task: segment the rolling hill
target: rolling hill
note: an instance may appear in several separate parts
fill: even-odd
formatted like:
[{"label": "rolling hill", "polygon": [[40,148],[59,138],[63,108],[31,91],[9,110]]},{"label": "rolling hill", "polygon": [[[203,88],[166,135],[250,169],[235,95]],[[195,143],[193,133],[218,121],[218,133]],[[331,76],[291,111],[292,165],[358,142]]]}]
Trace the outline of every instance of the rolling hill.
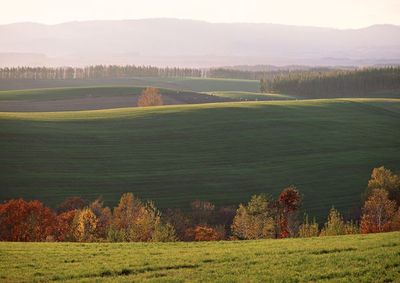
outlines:
[{"label": "rolling hill", "polygon": [[0,280],[7,282],[30,282],[34,281],[45,282],[59,281],[72,282],[156,282],[208,282],[212,281],[227,282],[314,282],[318,281],[341,282],[397,282],[400,271],[399,258],[400,232],[390,233],[297,239],[248,241],[180,243],[18,243],[0,242]]},{"label": "rolling hill", "polygon": [[138,108],[130,108],[90,111],[24,113],[0,112],[0,200],[21,197],[41,200],[53,207],[67,196],[81,196],[92,200],[101,195],[108,205],[115,205],[122,192],[132,192],[143,198],[154,200],[159,207],[187,207],[190,201],[201,199],[224,205],[246,202],[253,193],[265,193],[274,196],[285,187],[291,184],[297,185],[304,196],[304,208],[313,216],[324,218],[332,205],[345,213],[358,204],[365,188],[372,168],[383,165],[398,171],[400,167],[400,99],[332,99],[320,100],[226,103]]},{"label": "rolling hill", "polygon": [[[19,90],[0,91],[0,111],[5,111],[9,112],[16,111],[37,111],[41,112],[46,111],[66,111],[89,110],[130,107],[136,106],[139,96],[145,87],[125,86],[101,86],[99,87],[56,88],[41,89]],[[198,93],[190,91],[182,91],[167,89],[159,89],[165,105],[188,104],[193,104],[234,101],[234,98],[213,96],[203,93]]]}]

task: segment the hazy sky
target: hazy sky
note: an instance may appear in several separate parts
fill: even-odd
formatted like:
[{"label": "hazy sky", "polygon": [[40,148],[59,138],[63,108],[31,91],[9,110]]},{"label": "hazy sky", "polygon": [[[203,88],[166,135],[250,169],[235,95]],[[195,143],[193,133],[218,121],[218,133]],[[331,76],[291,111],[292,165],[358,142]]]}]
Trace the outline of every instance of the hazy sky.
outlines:
[{"label": "hazy sky", "polygon": [[400,25],[400,0],[0,0],[0,24],[29,21],[51,24],[79,20],[116,19],[132,19],[165,17],[203,20],[211,22],[258,22],[331,27],[342,28],[356,28],[368,26],[374,24],[395,24]]}]

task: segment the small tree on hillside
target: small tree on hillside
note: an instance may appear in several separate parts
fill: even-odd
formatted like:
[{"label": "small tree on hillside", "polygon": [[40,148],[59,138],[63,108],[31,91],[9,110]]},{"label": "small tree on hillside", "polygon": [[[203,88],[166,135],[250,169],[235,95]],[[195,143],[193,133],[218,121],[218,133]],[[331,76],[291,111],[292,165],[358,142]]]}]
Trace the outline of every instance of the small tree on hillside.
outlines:
[{"label": "small tree on hillside", "polygon": [[345,223],[341,215],[336,209],[332,207],[328,216],[328,219],[324,226],[324,227],[321,231],[320,236],[329,236],[344,235],[345,233]]},{"label": "small tree on hillside", "polygon": [[395,214],[396,210],[396,203],[388,198],[389,193],[383,189],[373,189],[371,196],[367,200],[364,205],[363,210],[363,214],[361,220],[361,233],[372,233],[390,231]]},{"label": "small tree on hillside", "polygon": [[232,227],[231,226],[233,235],[240,239],[250,239],[273,238],[275,230],[274,219],[271,212],[269,205],[268,199],[263,195],[254,195],[251,199],[247,205],[240,204],[235,217],[234,216]]},{"label": "small tree on hillside", "polygon": [[293,237],[297,234],[298,223],[297,222],[297,212],[300,207],[301,203],[301,196],[299,192],[295,186],[290,186],[282,191],[278,198],[278,213],[277,217],[278,219],[278,226],[280,231],[279,236],[280,238]]},{"label": "small tree on hillside", "polygon": [[139,97],[137,104],[140,107],[154,106],[158,106],[163,105],[163,101],[162,97],[157,88],[149,87],[142,91],[142,92],[140,96]]},{"label": "small tree on hillside", "polygon": [[396,175],[390,170],[383,167],[375,168],[373,169],[370,180],[368,182],[368,187],[365,199],[369,197],[375,189],[385,189],[388,193],[388,198],[396,202],[399,207],[400,203],[400,176]]},{"label": "small tree on hillside", "polygon": [[312,222],[309,222],[308,216],[306,213],[305,215],[303,224],[300,225],[299,230],[299,237],[303,238],[310,237],[317,237],[319,234],[319,230],[318,223],[316,223],[315,218],[314,218]]}]

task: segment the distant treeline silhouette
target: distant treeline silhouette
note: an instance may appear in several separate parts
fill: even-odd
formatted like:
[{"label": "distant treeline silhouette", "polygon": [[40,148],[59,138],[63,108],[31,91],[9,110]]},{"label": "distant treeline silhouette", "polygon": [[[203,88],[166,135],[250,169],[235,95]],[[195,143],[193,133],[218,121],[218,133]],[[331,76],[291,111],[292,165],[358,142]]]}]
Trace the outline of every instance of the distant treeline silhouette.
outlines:
[{"label": "distant treeline silhouette", "polygon": [[276,92],[288,94],[293,94],[308,97],[316,97],[345,96],[359,94],[367,94],[376,91],[382,91],[387,90],[400,89],[400,67],[387,67],[383,68],[368,68],[356,70],[332,70],[318,71],[314,70],[306,71],[296,71],[270,75],[265,77],[260,80],[260,88],[261,92]]},{"label": "distant treeline silhouette", "polygon": [[321,230],[315,220],[310,221],[306,215],[303,221],[299,221],[299,212],[302,202],[302,196],[295,186],[289,186],[280,193],[276,200],[264,195],[254,195],[247,204],[241,204],[237,207],[227,206],[217,207],[210,202],[197,200],[191,203],[191,209],[185,213],[178,209],[167,209],[161,213],[152,202],[143,202],[131,193],[123,194],[117,206],[112,209],[105,207],[100,199],[89,203],[78,197],[68,198],[53,211],[37,200],[31,201],[16,198],[0,204],[0,241],[42,241],[117,242],[129,241],[136,242],[240,240],[272,238],[307,237],[326,236],[365,233],[374,233],[400,230],[400,177],[384,167],[380,167],[373,170],[362,200],[361,217],[356,217],[355,221],[345,221],[342,216],[336,209],[332,208]]}]

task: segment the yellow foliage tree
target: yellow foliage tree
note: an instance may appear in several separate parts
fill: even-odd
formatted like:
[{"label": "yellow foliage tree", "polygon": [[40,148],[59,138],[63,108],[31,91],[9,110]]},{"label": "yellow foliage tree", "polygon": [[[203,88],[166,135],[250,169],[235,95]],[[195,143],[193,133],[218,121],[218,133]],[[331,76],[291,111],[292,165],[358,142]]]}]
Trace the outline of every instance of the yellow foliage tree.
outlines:
[{"label": "yellow foliage tree", "polygon": [[81,242],[90,242],[95,240],[96,230],[98,220],[96,216],[90,208],[84,208],[83,210],[79,211],[79,212],[76,217],[76,223],[75,228],[74,235],[77,240]]}]

